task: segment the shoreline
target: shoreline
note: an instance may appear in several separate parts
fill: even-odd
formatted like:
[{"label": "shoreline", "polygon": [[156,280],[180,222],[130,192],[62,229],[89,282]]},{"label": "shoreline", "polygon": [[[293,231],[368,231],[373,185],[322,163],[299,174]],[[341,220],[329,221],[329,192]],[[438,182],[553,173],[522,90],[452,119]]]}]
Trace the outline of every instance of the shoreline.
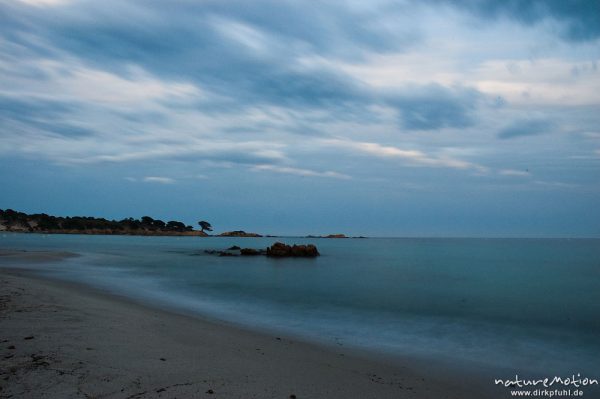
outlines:
[{"label": "shoreline", "polygon": [[171,231],[173,232],[165,231],[155,231],[133,232],[110,231],[89,229],[91,230],[66,230],[35,230],[31,231],[21,230],[0,230],[0,233],[21,234],[61,235],[95,235],[118,236],[139,236],[144,237],[148,236],[167,237],[212,237],[199,231],[187,231],[183,232]]},{"label": "shoreline", "polygon": [[492,382],[470,381],[474,376],[440,366],[423,364],[409,359],[393,362],[370,357],[346,348],[338,350],[307,342],[242,328],[229,324],[161,309],[75,283],[58,281],[19,270],[2,268],[2,303],[0,324],[4,333],[0,363],[5,374],[0,376],[1,397],[41,397],[51,392],[51,397],[107,396],[116,398],[189,396],[235,398],[239,397],[310,398],[479,398],[506,397],[505,391],[493,391]]}]

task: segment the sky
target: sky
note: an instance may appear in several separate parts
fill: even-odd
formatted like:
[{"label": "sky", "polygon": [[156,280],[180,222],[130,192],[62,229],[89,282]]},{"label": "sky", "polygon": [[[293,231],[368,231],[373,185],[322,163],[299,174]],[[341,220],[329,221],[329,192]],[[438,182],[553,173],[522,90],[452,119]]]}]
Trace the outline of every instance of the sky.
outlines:
[{"label": "sky", "polygon": [[237,230],[296,235],[340,233],[379,236],[600,237],[600,2],[575,0],[351,1],[231,0],[0,0],[0,208],[65,216],[85,215],[116,219],[145,216],[196,224],[199,219],[211,222],[216,231]]}]

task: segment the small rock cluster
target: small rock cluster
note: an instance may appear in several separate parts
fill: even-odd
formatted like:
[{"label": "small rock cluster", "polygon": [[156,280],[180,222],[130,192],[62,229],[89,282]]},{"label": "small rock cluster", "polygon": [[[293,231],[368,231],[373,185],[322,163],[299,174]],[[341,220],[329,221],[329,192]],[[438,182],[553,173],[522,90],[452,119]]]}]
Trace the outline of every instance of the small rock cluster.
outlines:
[{"label": "small rock cluster", "polygon": [[315,245],[310,244],[304,245],[295,245],[291,246],[280,242],[275,242],[271,247],[267,248],[266,255],[270,257],[315,257],[320,255]]},{"label": "small rock cluster", "polygon": [[237,246],[233,246],[224,251],[214,250],[205,250],[204,252],[208,254],[217,255],[221,257],[234,256],[256,256],[261,255],[278,258],[289,257],[316,257],[320,255],[315,245],[310,244],[304,245],[297,245],[295,244],[291,246],[280,242],[276,242],[265,250],[264,249],[242,248]]}]

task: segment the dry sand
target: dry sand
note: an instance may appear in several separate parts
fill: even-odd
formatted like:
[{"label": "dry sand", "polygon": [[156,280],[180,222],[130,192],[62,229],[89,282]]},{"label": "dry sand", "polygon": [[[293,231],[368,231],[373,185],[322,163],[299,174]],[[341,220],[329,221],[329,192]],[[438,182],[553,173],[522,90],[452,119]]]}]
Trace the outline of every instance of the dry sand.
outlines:
[{"label": "dry sand", "polygon": [[[229,325],[152,308],[88,288],[44,279],[22,271],[3,268],[0,272],[0,398],[309,398],[487,398],[508,396],[491,393],[486,387],[489,381],[469,383],[473,376],[457,374],[456,370],[445,373],[433,372],[424,366],[364,357],[341,348],[337,350],[286,338],[245,330]],[[43,261],[44,255],[32,256],[37,261]]]}]

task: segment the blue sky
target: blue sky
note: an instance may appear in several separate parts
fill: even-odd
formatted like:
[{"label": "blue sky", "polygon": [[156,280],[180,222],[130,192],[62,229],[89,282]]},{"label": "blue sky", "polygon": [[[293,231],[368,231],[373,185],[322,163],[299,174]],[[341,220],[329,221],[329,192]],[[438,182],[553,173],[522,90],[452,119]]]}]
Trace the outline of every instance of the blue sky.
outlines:
[{"label": "blue sky", "polygon": [[241,229],[263,233],[314,234],[339,232],[380,236],[600,236],[600,43],[600,3],[596,1],[501,1],[327,1],[309,2],[274,0],[240,1],[159,1],[13,0],[0,3],[0,207],[62,215],[90,215],[114,218],[150,216],[194,223],[200,219],[209,220],[218,231]]}]

